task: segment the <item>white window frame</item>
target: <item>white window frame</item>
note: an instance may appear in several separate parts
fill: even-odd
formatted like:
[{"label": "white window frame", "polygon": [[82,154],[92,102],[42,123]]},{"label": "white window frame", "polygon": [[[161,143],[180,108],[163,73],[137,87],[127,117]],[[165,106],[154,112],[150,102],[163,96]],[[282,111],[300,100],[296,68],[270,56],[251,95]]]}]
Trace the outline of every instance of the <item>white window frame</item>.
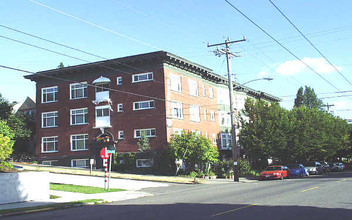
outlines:
[{"label": "white window frame", "polygon": [[118,138],[119,140],[123,140],[124,138],[124,131],[118,131]]},{"label": "white window frame", "polygon": [[123,112],[123,103],[119,103],[118,105],[117,103],[117,112]]},{"label": "white window frame", "polygon": [[[154,100],[146,100],[148,101],[143,101],[133,102],[133,110],[135,111],[142,110],[153,109],[155,108],[155,104]],[[144,107],[139,107],[142,105],[147,105]]]},{"label": "white window frame", "polygon": [[[70,100],[80,99],[87,98],[88,96],[88,89],[87,82],[79,82],[81,83],[76,83],[70,84]],[[77,92],[75,92],[79,90],[83,90],[82,92],[83,96],[79,97],[77,97]],[[75,97],[72,97],[73,96]]]},{"label": "white window frame", "polygon": [[[75,135],[70,135],[70,141],[71,151],[84,151],[88,150],[88,134],[73,134]],[[79,149],[74,149],[74,142],[76,142],[76,148],[77,148],[77,142],[79,141],[83,141],[84,147],[83,149]],[[82,137],[79,137],[80,136]]]},{"label": "white window frame", "polygon": [[172,101],[171,104],[171,113],[173,118],[179,119],[183,119],[183,106],[182,102],[174,101]]},{"label": "white window frame", "polygon": [[183,131],[183,129],[177,128],[173,128],[172,130],[172,134],[175,135],[181,135]]},{"label": "white window frame", "polygon": [[198,82],[196,80],[188,79],[189,89],[189,95],[194,96],[199,96]]},{"label": "white window frame", "polygon": [[[41,152],[44,153],[51,153],[58,152],[58,136],[51,136],[47,137],[42,137],[41,144]],[[49,144],[52,143],[54,144],[54,150],[53,150],[47,151],[49,150],[44,151],[44,146],[45,144]],[[55,140],[51,140],[49,141],[45,139],[47,139],[53,139]]]},{"label": "white window frame", "polygon": [[[95,110],[95,114],[96,118],[103,117],[110,117],[110,106],[108,105],[104,105],[106,106],[97,106]],[[108,114],[106,115],[103,114],[107,112],[102,111],[102,115],[98,116],[98,111],[96,110],[101,110],[103,109],[107,109],[108,111],[107,110]]]},{"label": "white window frame", "polygon": [[142,133],[146,134],[145,135],[145,137],[156,137],[156,129],[154,128],[149,128],[147,129],[135,129],[134,132],[134,138],[140,138],[142,137]]},{"label": "white window frame", "polygon": [[[153,72],[145,72],[147,73],[133,74],[132,77],[132,83],[144,82],[149,81],[153,81]],[[143,79],[145,77],[146,75],[146,79]],[[142,79],[140,79],[141,77]],[[135,79],[136,78],[138,79]]]},{"label": "white window frame", "polygon": [[206,96],[206,92],[205,85],[202,85],[202,90],[204,98]]},{"label": "white window frame", "polygon": [[44,162],[43,160],[41,164],[44,165],[50,165],[48,166],[54,165],[52,164],[58,161],[56,160],[45,160]]},{"label": "white window frame", "polygon": [[[57,123],[58,117],[58,111],[54,111],[50,112],[42,112],[42,128],[51,128],[58,127]],[[50,126],[47,125],[48,124],[47,121],[49,119],[53,119],[54,121],[54,125]],[[52,116],[48,117],[49,114],[55,114]],[[43,122],[46,121],[46,123]],[[45,123],[46,125],[44,125]]]},{"label": "white window frame", "polygon": [[[89,163],[90,159],[72,159],[71,162],[71,167],[75,167],[82,168],[89,167],[90,161]],[[86,161],[86,165],[84,166],[77,166],[77,161]],[[74,166],[74,162],[76,162],[76,166]]]},{"label": "white window frame", "polygon": [[[79,109],[71,109],[70,112],[70,125],[81,125],[88,124],[88,108],[81,108]],[[77,116],[82,116],[83,118],[83,122],[81,123],[77,123],[77,119],[76,117],[79,117]],[[73,123],[73,117],[75,117],[75,118],[74,122],[75,120],[75,123]]]},{"label": "white window frame", "polygon": [[122,85],[122,77],[117,77],[117,85]]},{"label": "white window frame", "polygon": [[204,108],[204,120],[207,120],[207,110],[208,109]]},{"label": "white window frame", "polygon": [[220,134],[221,140],[221,148],[224,149],[231,149],[232,144],[231,143],[231,133],[222,133]]},{"label": "white window frame", "polygon": [[216,111],[212,110],[210,112],[210,119],[211,121],[215,121],[215,112]]},{"label": "white window frame", "polygon": [[[154,163],[153,159],[136,159],[136,166],[137,168],[141,168],[152,167],[153,165],[153,161]],[[149,163],[146,163],[147,162]]]},{"label": "white window frame", "polygon": [[209,90],[209,97],[213,99],[214,97],[214,93],[213,88],[209,87],[208,92]]},{"label": "white window frame", "polygon": [[[57,99],[58,93],[58,86],[53,86],[51,87],[46,87],[41,89],[42,95],[41,94],[41,99],[42,103],[49,103],[56,102],[59,100]],[[47,101],[48,97],[48,94],[52,94],[53,96],[53,100],[49,101]],[[44,96],[46,97],[46,101],[44,101]],[[53,90],[54,91],[49,91],[49,90]]]},{"label": "white window frame", "polygon": [[189,108],[190,116],[190,121],[196,122],[200,122],[200,107],[195,105],[190,105],[190,110]]},{"label": "white window frame", "polygon": [[212,142],[215,146],[217,143],[216,139],[216,135],[214,132],[212,135]]},{"label": "white window frame", "polygon": [[182,90],[182,80],[181,76],[174,74],[171,73],[170,76],[170,88],[172,91],[181,92]]}]

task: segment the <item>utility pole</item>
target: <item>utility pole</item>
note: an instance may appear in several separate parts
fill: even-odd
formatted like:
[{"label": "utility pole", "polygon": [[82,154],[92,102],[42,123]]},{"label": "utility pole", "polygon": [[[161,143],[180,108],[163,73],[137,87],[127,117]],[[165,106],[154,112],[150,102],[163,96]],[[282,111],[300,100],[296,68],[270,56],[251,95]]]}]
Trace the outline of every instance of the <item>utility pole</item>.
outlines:
[{"label": "utility pole", "polygon": [[334,106],[334,104],[330,104],[330,106],[327,102],[327,104],[323,104],[322,107],[326,107],[327,108],[327,112],[331,113],[330,112],[330,107]]},{"label": "utility pole", "polygon": [[[214,51],[214,54],[220,57],[221,55],[225,54],[226,56],[227,61],[228,83],[229,94],[230,104],[231,129],[231,140],[232,146],[231,146],[233,162],[234,180],[236,182],[240,181],[239,180],[238,162],[237,164],[238,156],[237,141],[236,136],[236,127],[234,117],[233,96],[233,86],[231,70],[231,63],[230,59],[233,57],[238,57],[240,56],[235,54],[230,51],[230,46],[231,44],[246,41],[246,40],[245,36],[242,40],[230,41],[229,37],[224,43],[214,44],[212,45],[208,44],[208,48],[209,47],[217,46],[217,50]],[[223,46],[221,45],[225,45],[225,49],[219,49],[219,46]],[[235,79],[236,81],[236,77],[235,75]]]}]

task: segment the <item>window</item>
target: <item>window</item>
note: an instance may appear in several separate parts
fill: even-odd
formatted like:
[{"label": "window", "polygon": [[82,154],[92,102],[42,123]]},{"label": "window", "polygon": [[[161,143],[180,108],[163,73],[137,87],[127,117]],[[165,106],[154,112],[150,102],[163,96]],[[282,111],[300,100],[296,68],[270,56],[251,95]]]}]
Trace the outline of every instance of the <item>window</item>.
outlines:
[{"label": "window", "polygon": [[174,101],[171,103],[171,107],[172,117],[174,118],[183,119],[183,111],[182,104],[183,103]]},{"label": "window", "polygon": [[209,96],[210,98],[214,98],[214,93],[212,88],[209,88]]},{"label": "window", "polygon": [[181,135],[183,131],[183,129],[175,128],[173,128],[173,133],[172,131],[173,135]]},{"label": "window", "polygon": [[57,162],[57,160],[48,160],[46,161],[42,161],[42,165],[54,165],[55,162]]},{"label": "window", "polygon": [[230,149],[232,145],[231,142],[231,134],[229,133],[221,133],[221,145],[222,149]]},{"label": "window", "polygon": [[79,134],[77,135],[71,135],[71,141],[70,139],[71,145],[71,151],[77,151],[88,150],[87,146],[88,138],[88,134]]},{"label": "window", "polygon": [[117,112],[123,112],[123,104],[121,103],[120,102],[117,106]]},{"label": "window", "polygon": [[97,84],[95,88],[96,93],[105,91],[109,91],[109,83],[100,83],[102,84]]},{"label": "window", "polygon": [[156,132],[155,128],[151,128],[149,129],[135,129],[134,132],[134,138],[141,138],[143,134],[146,137],[156,137]]},{"label": "window", "polygon": [[122,85],[122,77],[117,77],[117,85]]},{"label": "window", "polygon": [[57,86],[53,86],[55,87],[42,88],[42,103],[44,103],[57,102],[57,98],[58,88]]},{"label": "window", "polygon": [[192,130],[191,132],[198,136],[200,136],[201,135],[201,131],[196,131]]},{"label": "window", "polygon": [[176,75],[174,74],[170,74],[170,89],[174,91],[181,92],[182,89],[181,76]]},{"label": "window", "polygon": [[204,120],[207,120],[207,109],[204,109]]},{"label": "window", "polygon": [[70,84],[70,99],[76,99],[87,98],[87,83],[85,82],[80,83]]},{"label": "window", "polygon": [[206,139],[207,138],[209,138],[209,136],[207,132],[205,134]]},{"label": "window", "polygon": [[202,85],[203,96],[207,96],[206,95],[205,85]]},{"label": "window", "polygon": [[76,125],[87,124],[88,108],[84,108],[80,109],[74,109],[70,110],[71,120],[71,125]]},{"label": "window", "polygon": [[212,142],[215,146],[217,144],[216,139],[216,134],[213,133],[212,136]]},{"label": "window", "polygon": [[190,105],[190,120],[193,121],[199,122],[200,120],[199,106]]},{"label": "window", "polygon": [[96,121],[95,119],[96,124],[95,127],[97,128],[101,128],[110,127],[110,105],[106,105],[104,106],[97,106],[96,109]]},{"label": "window", "polygon": [[153,160],[151,159],[137,159],[136,162],[136,166],[137,168],[146,167],[152,167],[153,163]]},{"label": "window", "polygon": [[154,109],[154,100],[148,100],[150,101],[146,101],[134,102],[133,105],[133,110],[141,110],[150,109]]},{"label": "window", "polygon": [[198,82],[194,80],[189,79],[188,81],[189,85],[189,95],[196,96],[198,96]]},{"label": "window", "polygon": [[51,137],[42,137],[42,152],[45,153],[57,152],[58,151],[57,147],[58,143],[58,136],[53,136]]},{"label": "window", "polygon": [[227,113],[229,112],[219,111],[219,120],[220,126],[232,127],[231,126],[231,118],[230,114]]},{"label": "window", "polygon": [[52,112],[46,112],[42,113],[42,128],[57,127],[57,124],[58,112],[56,111]]},{"label": "window", "polygon": [[210,112],[210,117],[211,121],[215,121],[215,112],[216,111],[212,110]]},{"label": "window", "polygon": [[146,73],[136,74],[132,75],[132,83],[134,83],[146,81],[152,81],[153,79],[153,72],[150,72]]},{"label": "window", "polygon": [[72,160],[71,161],[71,167],[89,167],[89,159],[74,159]]},{"label": "window", "polygon": [[118,131],[118,139],[120,140],[124,139],[124,131]]},{"label": "window", "polygon": [[105,107],[103,108],[97,108],[96,111],[96,116],[99,117],[105,117],[110,116],[110,109],[109,107]]}]

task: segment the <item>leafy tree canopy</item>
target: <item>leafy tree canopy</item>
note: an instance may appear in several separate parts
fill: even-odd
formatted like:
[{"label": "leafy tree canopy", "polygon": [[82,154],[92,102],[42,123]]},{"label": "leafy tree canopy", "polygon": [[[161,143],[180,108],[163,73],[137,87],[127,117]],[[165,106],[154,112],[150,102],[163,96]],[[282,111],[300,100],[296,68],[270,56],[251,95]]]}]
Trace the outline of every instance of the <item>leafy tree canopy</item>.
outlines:
[{"label": "leafy tree canopy", "polygon": [[304,92],[302,87],[301,86],[297,92],[296,97],[294,104],[294,107],[297,107],[304,106],[310,109],[314,108],[321,109],[322,107],[323,102],[319,99],[317,97],[316,93],[315,93],[313,88],[306,86],[305,87]]}]

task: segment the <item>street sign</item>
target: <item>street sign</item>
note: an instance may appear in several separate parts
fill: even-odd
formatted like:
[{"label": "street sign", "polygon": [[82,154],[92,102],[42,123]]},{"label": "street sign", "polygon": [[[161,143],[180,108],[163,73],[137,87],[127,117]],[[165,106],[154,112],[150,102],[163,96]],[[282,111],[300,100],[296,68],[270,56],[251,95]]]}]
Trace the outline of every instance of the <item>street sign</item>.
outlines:
[{"label": "street sign", "polygon": [[115,150],[111,150],[107,149],[107,153],[110,154],[115,154]]},{"label": "street sign", "polygon": [[108,159],[110,156],[110,154],[108,153],[106,148],[102,148],[101,152],[100,150],[100,155],[102,159]]}]

